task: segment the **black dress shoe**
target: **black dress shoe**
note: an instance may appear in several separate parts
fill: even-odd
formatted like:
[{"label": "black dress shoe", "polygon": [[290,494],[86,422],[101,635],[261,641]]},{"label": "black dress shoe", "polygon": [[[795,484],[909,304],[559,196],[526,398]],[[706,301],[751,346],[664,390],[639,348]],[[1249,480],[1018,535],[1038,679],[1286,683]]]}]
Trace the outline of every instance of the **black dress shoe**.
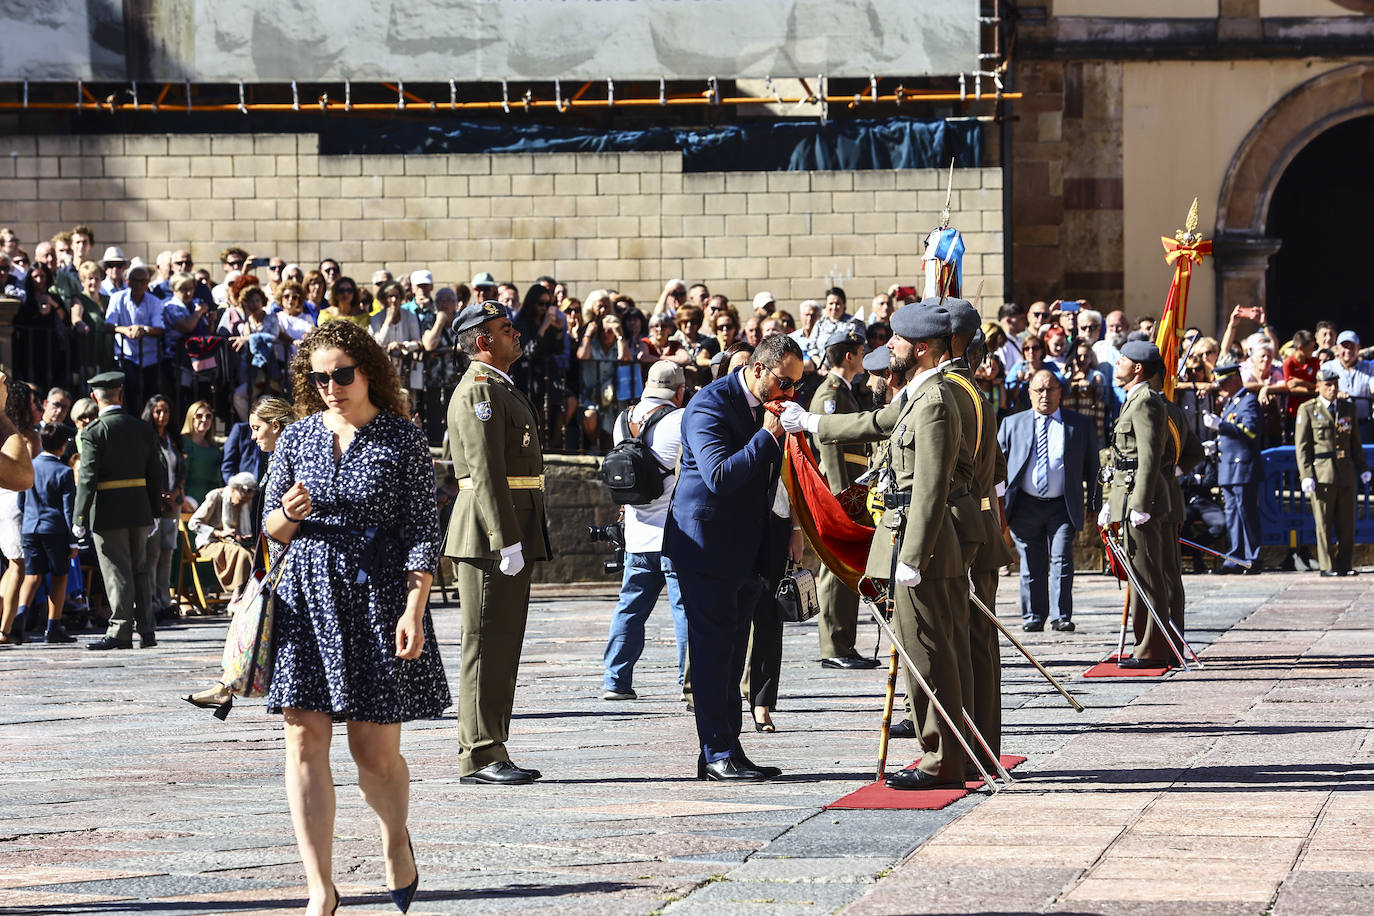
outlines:
[{"label": "black dress shoe", "polygon": [[1343,576],[1354,576],[1359,575],[1359,571],[1355,569],[1351,568],[1342,570],[1340,574]]},{"label": "black dress shoe", "polygon": [[1224,575],[1239,574],[1242,570],[1238,567],[1223,564],[1211,570],[1211,575]]},{"label": "black dress shoe", "polygon": [[1070,620],[1057,619],[1051,622],[1052,630],[1064,632],[1074,632],[1076,628],[1075,624]]},{"label": "black dress shoe", "polygon": [[120,649],[132,649],[133,645],[131,640],[121,640],[107,636],[86,645],[87,650],[100,651]]},{"label": "black dress shoe", "polygon": [[[733,756],[748,768],[759,771],[768,779],[773,779],[782,776],[782,770],[778,767],[758,765],[751,760],[741,750]],[[703,757],[699,764],[700,771],[700,763],[705,761]]]},{"label": "black dress shoe", "polygon": [[1339,571],[1332,569],[1322,570],[1321,569],[1320,574],[1323,577],[1336,577],[1342,575]]},{"label": "black dress shoe", "polygon": [[734,755],[715,761],[708,762],[701,756],[698,760],[698,778],[707,781],[736,782],[760,782],[771,778],[765,771],[749,766],[741,755]]},{"label": "black dress shoe", "polygon": [[471,774],[460,777],[460,784],[523,785],[531,783],[538,778],[535,771],[525,770],[508,761],[497,761]]},{"label": "black dress shoe", "polygon": [[154,648],[157,644],[156,636],[150,633],[150,634],[140,636],[140,648]]},{"label": "black dress shoe", "polygon": [[1023,624],[1022,629],[1026,632],[1042,632],[1045,626],[1044,621],[1031,621]]},{"label": "black dress shoe", "polygon": [[1242,575],[1258,575],[1264,572],[1264,567],[1257,561],[1248,568],[1243,568],[1239,570]]},{"label": "black dress shoe", "polygon": [[1118,660],[1117,664],[1119,668],[1129,669],[1171,667],[1171,662],[1164,660],[1158,660],[1138,658],[1126,658]]},{"label": "black dress shoe", "polygon": [[911,719],[904,719],[890,726],[889,733],[889,738],[911,739],[915,739],[917,736],[916,730]]},{"label": "black dress shoe", "polygon": [[871,669],[879,667],[880,663],[877,658],[861,656],[856,653],[852,652],[845,656],[821,659],[822,668],[843,669]]},{"label": "black dress shoe", "polygon": [[963,780],[944,778],[924,772],[915,767],[911,767],[887,776],[885,781],[887,786],[894,789],[913,790],[958,787],[963,787]]}]

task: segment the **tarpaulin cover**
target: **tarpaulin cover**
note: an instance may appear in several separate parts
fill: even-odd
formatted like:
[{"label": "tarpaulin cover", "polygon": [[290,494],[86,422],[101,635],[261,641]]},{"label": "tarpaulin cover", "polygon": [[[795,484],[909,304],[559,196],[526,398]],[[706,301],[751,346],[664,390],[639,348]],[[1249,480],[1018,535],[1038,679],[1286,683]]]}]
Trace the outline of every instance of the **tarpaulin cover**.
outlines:
[{"label": "tarpaulin cover", "polygon": [[815,120],[771,121],[706,129],[652,128],[640,130],[602,130],[543,124],[521,124],[448,120],[441,123],[386,122],[371,130],[359,130],[355,123],[328,127],[319,135],[322,155],[370,154],[578,152],[589,153],[681,150],[683,172],[899,169],[947,168],[952,158],[961,169],[980,165],[981,131],[978,122],[893,118],[822,123]]}]

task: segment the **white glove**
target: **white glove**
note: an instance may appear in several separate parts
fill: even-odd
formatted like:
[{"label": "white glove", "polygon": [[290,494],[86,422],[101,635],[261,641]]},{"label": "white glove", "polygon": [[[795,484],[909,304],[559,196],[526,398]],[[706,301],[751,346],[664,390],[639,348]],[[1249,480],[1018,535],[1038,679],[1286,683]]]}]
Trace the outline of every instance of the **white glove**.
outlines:
[{"label": "white glove", "polygon": [[895,581],[898,586],[907,587],[914,587],[920,584],[921,580],[921,574],[919,570],[914,569],[903,563],[899,562],[895,571]]},{"label": "white glove", "polygon": [[85,527],[79,526],[73,526],[72,531],[74,538],[78,540],[85,538],[89,532]]},{"label": "white glove", "polygon": [[971,570],[968,575],[969,593],[970,597],[976,597],[976,589]]},{"label": "white glove", "polygon": [[1365,484],[1369,484],[1371,480],[1371,471],[1367,470],[1361,473],[1360,478],[1361,482]]},{"label": "white glove", "polygon": [[1202,419],[1203,424],[1208,428],[1214,430],[1219,428],[1220,422],[1220,418],[1211,412],[1208,411],[1203,414]]},{"label": "white glove", "polygon": [[1132,509],[1129,513],[1130,522],[1134,527],[1139,527],[1147,523],[1151,518],[1150,514],[1137,511]]},{"label": "white glove", "polygon": [[1301,482],[1301,489],[1304,494],[1310,495],[1315,493],[1317,485],[1315,479],[1310,477],[1308,478],[1303,478]]},{"label": "white glove", "polygon": [[794,401],[789,401],[784,406],[779,418],[784,429],[788,434],[806,431],[806,420],[809,414],[801,405]]},{"label": "white glove", "polygon": [[1107,528],[1111,522],[1111,512],[1110,505],[1104,501],[1098,515],[1098,525],[1102,528]]},{"label": "white glove", "polygon": [[523,550],[521,542],[501,549],[501,559],[498,567],[500,572],[508,576],[514,576],[520,573],[526,565],[523,556]]}]

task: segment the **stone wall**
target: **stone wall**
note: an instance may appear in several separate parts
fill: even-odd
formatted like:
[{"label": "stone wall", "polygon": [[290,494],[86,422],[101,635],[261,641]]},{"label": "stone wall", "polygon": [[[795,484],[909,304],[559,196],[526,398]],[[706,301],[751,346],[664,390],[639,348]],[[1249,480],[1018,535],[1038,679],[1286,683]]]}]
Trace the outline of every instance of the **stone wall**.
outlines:
[{"label": "stone wall", "polygon": [[[138,136],[13,136],[0,138],[0,225],[13,226],[27,245],[81,222],[93,227],[99,251],[111,244],[151,261],[158,251],[188,245],[198,265],[217,269],[218,251],[231,244],[312,266],[325,256],[339,259],[352,277],[365,283],[374,269],[431,269],[440,282],[466,281],[479,270],[525,285],[546,272],[570,283],[578,295],[606,285],[653,302],[666,278],[699,280],[739,301],[767,288],[786,306],[819,294],[836,275],[857,302],[896,281],[912,282],[920,272],[921,239],[936,223],[945,198],[943,175],[934,170],[682,174],[678,153],[321,156],[314,135],[170,135]],[[1003,291],[1002,174],[998,167],[955,172],[954,217],[966,240],[966,290],[982,288],[986,303],[999,302]]]}]

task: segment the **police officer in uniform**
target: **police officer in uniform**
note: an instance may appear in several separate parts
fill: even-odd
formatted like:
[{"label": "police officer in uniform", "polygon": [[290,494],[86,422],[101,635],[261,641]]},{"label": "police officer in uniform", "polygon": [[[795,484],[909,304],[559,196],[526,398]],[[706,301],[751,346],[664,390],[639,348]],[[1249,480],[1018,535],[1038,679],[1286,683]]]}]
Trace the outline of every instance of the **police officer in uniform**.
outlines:
[{"label": "police officer in uniform", "polygon": [[[1317,376],[1317,396],[1305,402],[1298,408],[1295,425],[1295,449],[1302,491],[1310,499],[1315,522],[1318,558],[1322,576],[1357,575],[1353,565],[1355,506],[1357,495],[1356,479],[1367,485],[1372,477],[1364,456],[1354,404],[1349,399],[1339,397],[1340,377],[1334,370],[1322,369]],[[1332,527],[1337,541],[1334,556],[1330,544]]]},{"label": "police officer in uniform", "polygon": [[519,337],[500,302],[487,301],[467,307],[454,321],[458,345],[472,361],[453,393],[448,410],[448,431],[458,485],[444,552],[456,561],[461,611],[461,666],[459,695],[460,783],[519,785],[529,783],[542,774],[511,763],[506,748],[530,593],[531,563],[552,556],[544,507],[542,456],[534,409],[509,376],[510,367],[522,354]]},{"label": "police officer in uniform", "polygon": [[[870,669],[879,666],[878,659],[859,655],[855,647],[859,596],[823,565],[818,576],[817,587],[821,607],[818,624],[822,668]],[[863,373],[864,336],[850,327],[844,327],[832,334],[825,342],[826,361],[831,368],[810,401],[810,412],[826,416],[858,413],[861,409],[852,387],[853,380]],[[868,455],[864,446],[848,443],[823,443],[817,447],[820,469],[834,494],[839,494],[851,485],[867,469]]]},{"label": "police officer in uniform", "polygon": [[[947,503],[962,441],[960,416],[938,365],[947,358],[952,331],[949,310],[942,305],[925,308],[906,306],[892,315],[891,362],[893,371],[916,372],[899,397],[884,410],[846,416],[811,415],[798,405],[789,405],[782,415],[784,430],[810,432],[820,441],[876,441],[886,437],[879,473],[885,508],[867,558],[866,576],[889,580],[893,601],[894,630],[921,673],[956,723],[965,704],[954,640],[954,616],[966,614],[968,586],[964,561]],[[908,671],[906,688],[914,700],[916,725],[924,753],[918,762],[887,777],[887,785],[902,789],[922,789],[962,785],[965,777],[965,751]]]},{"label": "police officer in uniform", "polygon": [[1255,392],[1244,388],[1240,382],[1240,364],[1216,366],[1213,374],[1218,384],[1218,393],[1225,397],[1220,417],[1209,411],[1202,416],[1204,425],[1215,432],[1219,460],[1216,480],[1224,493],[1224,507],[1230,554],[1252,565],[1247,569],[1229,559],[1213,570],[1213,574],[1221,575],[1241,573],[1256,574],[1261,571],[1260,546],[1259,486],[1265,479],[1261,455],[1263,440],[1263,413]]},{"label": "police officer in uniform", "polygon": [[163,487],[167,473],[153,427],[123,409],[124,374],[113,370],[88,379],[100,416],[80,432],[82,458],[79,469],[72,532],[80,539],[90,530],[112,612],[105,637],[86,646],[97,651],[132,648],[132,632],[137,629],[142,649],[156,646],[154,609],[146,566],[146,546],[154,517],[161,512]]},{"label": "police officer in uniform", "polygon": [[[1110,490],[1098,518],[1102,528],[1119,521],[1126,556],[1146,597],[1158,613],[1165,616],[1169,609],[1169,583],[1165,567],[1165,524],[1170,502],[1161,471],[1169,432],[1169,416],[1162,399],[1152,391],[1147,381],[1162,369],[1163,360],[1154,344],[1140,340],[1124,343],[1114,369],[1115,384],[1126,392],[1126,397],[1113,428],[1109,461]],[[1131,604],[1136,641],[1130,658],[1120,660],[1121,667],[1155,667],[1174,664],[1172,652],[1142,603],[1138,592],[1132,589]]]}]

